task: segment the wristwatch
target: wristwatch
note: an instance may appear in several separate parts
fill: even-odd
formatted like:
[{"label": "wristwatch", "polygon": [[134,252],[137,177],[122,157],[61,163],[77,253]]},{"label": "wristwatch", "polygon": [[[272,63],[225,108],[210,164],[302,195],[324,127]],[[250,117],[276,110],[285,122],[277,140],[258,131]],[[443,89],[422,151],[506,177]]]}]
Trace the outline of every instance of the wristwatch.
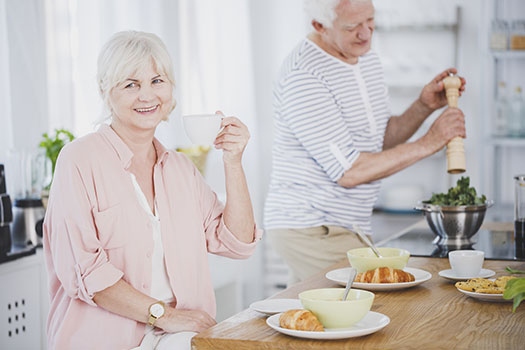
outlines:
[{"label": "wristwatch", "polygon": [[158,301],[149,306],[149,315],[148,324],[152,326],[154,326],[157,320],[162,317],[165,313],[165,305],[162,301]]}]

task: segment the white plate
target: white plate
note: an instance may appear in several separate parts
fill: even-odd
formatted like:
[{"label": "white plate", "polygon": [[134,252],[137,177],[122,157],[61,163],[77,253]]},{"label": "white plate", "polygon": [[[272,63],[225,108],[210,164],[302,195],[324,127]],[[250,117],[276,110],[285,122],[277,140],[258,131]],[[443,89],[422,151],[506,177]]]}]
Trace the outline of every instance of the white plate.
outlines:
[{"label": "white plate", "polygon": [[299,299],[266,299],[254,302],[250,306],[251,309],[268,315],[271,315],[284,312],[291,309],[304,309]]},{"label": "white plate", "polygon": [[[371,291],[388,291],[409,288],[420,284],[428,280],[432,277],[432,274],[424,270],[413,268],[408,268],[402,269],[414,275],[416,281],[399,283],[366,283],[354,282],[351,287],[358,289],[363,289]],[[348,280],[350,268],[343,268],[330,271],[325,275],[328,279],[345,286]]]},{"label": "white plate", "polygon": [[503,298],[503,294],[494,294],[480,293],[467,291],[457,288],[460,292],[465,294],[471,297],[482,301],[499,302],[513,302],[512,298],[508,300]]},{"label": "white plate", "polygon": [[294,330],[283,328],[279,326],[279,319],[281,314],[276,314],[267,318],[266,323],[275,330],[284,334],[296,337],[312,339],[321,339],[325,340],[332,339],[340,339],[356,337],[367,335],[375,332],[385,327],[390,321],[389,317],[383,314],[371,311],[369,311],[365,317],[352,327],[339,329],[327,329],[323,332]]},{"label": "white plate", "polygon": [[492,276],[495,275],[495,272],[491,270],[487,269],[482,269],[479,274],[480,275],[469,277],[458,277],[453,273],[452,269],[446,269],[448,270],[443,270],[438,273],[441,277],[451,280],[456,281],[462,281],[467,280],[471,278],[487,278]]}]

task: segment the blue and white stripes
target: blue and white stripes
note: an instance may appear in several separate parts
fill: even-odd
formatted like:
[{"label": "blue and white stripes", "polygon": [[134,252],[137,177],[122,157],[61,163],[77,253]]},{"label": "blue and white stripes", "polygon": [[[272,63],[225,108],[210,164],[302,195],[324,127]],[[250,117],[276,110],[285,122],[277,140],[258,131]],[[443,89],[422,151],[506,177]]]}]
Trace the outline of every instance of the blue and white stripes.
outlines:
[{"label": "blue and white stripes", "polygon": [[326,53],[307,39],[301,42],[284,62],[274,90],[275,116],[275,137],[273,149],[273,166],[269,191],[265,206],[264,225],[266,229],[281,228],[297,228],[324,225],[336,225],[351,228],[354,223],[361,225],[365,230],[370,231],[369,218],[379,190],[379,181],[347,189],[335,183],[353,163],[361,152],[381,152],[384,132],[390,115],[388,105],[387,91],[380,62],[376,54],[371,52],[359,58],[359,64],[349,65]]}]

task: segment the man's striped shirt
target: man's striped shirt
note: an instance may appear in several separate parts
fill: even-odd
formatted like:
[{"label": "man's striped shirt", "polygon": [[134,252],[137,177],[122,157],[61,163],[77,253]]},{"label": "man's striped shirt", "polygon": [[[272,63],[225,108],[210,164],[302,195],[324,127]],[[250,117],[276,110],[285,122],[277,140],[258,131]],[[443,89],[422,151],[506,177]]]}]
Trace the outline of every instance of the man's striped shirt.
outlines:
[{"label": "man's striped shirt", "polygon": [[370,233],[370,219],[380,186],[379,181],[347,189],[337,184],[337,180],[350,168],[361,152],[378,152],[382,150],[385,129],[390,116],[388,94],[380,61],[373,51],[360,57],[357,64],[350,65],[328,54],[311,41],[305,38],[292,52],[284,62],[274,89],[275,127],[275,136],[272,155],[273,163],[269,190],[265,205],[264,222],[265,229],[282,228],[300,228],[324,225],[335,225],[351,228],[353,224],[357,224]]}]

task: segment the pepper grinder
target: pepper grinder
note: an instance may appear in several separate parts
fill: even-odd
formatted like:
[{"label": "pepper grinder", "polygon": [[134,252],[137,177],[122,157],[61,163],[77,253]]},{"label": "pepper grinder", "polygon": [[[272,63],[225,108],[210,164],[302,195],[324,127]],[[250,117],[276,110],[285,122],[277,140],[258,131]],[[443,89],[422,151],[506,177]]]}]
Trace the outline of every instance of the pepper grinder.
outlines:
[{"label": "pepper grinder", "polygon": [[[446,152],[447,160],[447,171],[451,174],[457,174],[465,172],[466,166],[464,147],[463,140],[461,137],[455,137],[448,143]],[[449,107],[458,107],[459,89],[461,85],[461,81],[459,77],[451,74],[443,80],[446,93],[446,95]]]}]

